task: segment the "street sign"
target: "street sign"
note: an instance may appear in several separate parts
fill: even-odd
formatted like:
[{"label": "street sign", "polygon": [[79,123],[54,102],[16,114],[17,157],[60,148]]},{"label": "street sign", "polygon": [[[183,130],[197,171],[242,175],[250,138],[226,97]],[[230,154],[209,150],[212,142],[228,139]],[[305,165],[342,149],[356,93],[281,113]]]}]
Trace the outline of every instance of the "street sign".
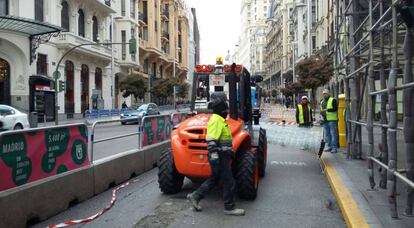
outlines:
[{"label": "street sign", "polygon": [[54,79],[56,80],[60,78],[61,77],[61,73],[59,71],[55,71],[53,74]]},{"label": "street sign", "polygon": [[210,85],[213,86],[224,86],[225,82],[225,76],[223,75],[216,75],[212,74],[209,76],[210,80]]}]

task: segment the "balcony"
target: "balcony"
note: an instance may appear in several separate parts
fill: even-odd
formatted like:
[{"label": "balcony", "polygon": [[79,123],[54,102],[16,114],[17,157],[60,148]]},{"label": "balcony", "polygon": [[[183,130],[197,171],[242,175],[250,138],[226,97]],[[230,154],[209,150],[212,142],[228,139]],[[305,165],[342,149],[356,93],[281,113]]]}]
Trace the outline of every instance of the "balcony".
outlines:
[{"label": "balcony", "polygon": [[145,14],[141,12],[139,12],[138,15],[139,23],[143,25],[147,25],[148,23],[148,18],[147,14]]},{"label": "balcony", "polygon": [[163,11],[162,9],[161,17],[163,20],[168,21],[169,19],[169,10],[168,9],[164,9]]},{"label": "balcony", "polygon": [[[78,36],[72,33],[68,32],[64,32],[64,33],[59,34],[57,38],[55,38],[50,42],[54,42],[58,48],[62,48],[66,49],[71,48],[77,45],[83,44],[87,44],[89,43],[94,44],[95,42],[86,38]],[[102,45],[88,45],[80,47],[74,50],[74,52],[78,52],[79,53],[88,55],[95,58],[101,58],[101,59],[110,61],[111,59],[111,48],[105,45],[100,44]]]},{"label": "balcony", "polygon": [[167,31],[163,31],[162,34],[162,39],[167,40],[168,42],[169,38],[169,33]]}]

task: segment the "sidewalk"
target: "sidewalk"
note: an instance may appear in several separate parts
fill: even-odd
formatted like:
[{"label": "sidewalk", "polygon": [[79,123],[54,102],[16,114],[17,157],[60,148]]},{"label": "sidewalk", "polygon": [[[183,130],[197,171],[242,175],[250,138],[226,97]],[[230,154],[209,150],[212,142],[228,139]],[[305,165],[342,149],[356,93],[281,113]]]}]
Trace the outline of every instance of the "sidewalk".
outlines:
[{"label": "sidewalk", "polygon": [[[323,153],[321,162],[325,169],[325,173],[334,192],[345,219],[349,227],[366,227],[367,225],[371,227],[414,227],[414,217],[406,217],[402,215],[405,209],[407,195],[405,185],[397,180],[397,208],[400,218],[398,219],[392,219],[390,213],[390,207],[388,202],[387,189],[378,188],[379,178],[378,166],[374,164],[375,170],[375,180],[377,184],[374,190],[370,189],[368,177],[368,169],[366,160],[346,160],[346,150],[341,149],[339,153],[335,154],[327,153]],[[401,146],[398,151],[402,153]],[[363,148],[367,148],[364,144]],[[378,141],[376,136],[376,143]]]}]

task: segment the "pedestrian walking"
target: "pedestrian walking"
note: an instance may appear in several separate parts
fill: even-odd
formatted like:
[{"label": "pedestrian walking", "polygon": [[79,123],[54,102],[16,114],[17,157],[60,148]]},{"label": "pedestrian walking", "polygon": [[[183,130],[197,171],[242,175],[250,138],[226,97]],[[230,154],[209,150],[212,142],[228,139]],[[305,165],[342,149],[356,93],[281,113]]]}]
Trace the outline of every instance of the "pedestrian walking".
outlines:
[{"label": "pedestrian walking", "polygon": [[242,209],[237,209],[234,202],[235,186],[235,180],[234,182],[230,161],[234,154],[232,150],[232,137],[230,129],[226,121],[226,118],[228,114],[227,94],[220,92],[216,92],[211,95],[211,99],[208,108],[213,110],[213,115],[210,117],[207,128],[207,133],[206,138],[207,142],[208,158],[211,169],[211,176],[196,190],[192,193],[187,195],[187,199],[189,200],[196,211],[201,211],[202,209],[199,204],[200,200],[204,198],[206,194],[218,184],[220,180],[223,184],[224,214],[229,215],[234,215],[239,216],[244,215],[245,211]]},{"label": "pedestrian walking", "polygon": [[320,102],[320,106],[321,114],[324,120],[324,128],[328,145],[328,147],[324,150],[327,152],[335,153],[337,152],[338,144],[338,105],[336,99],[330,96],[330,94],[329,90],[325,89],[324,91],[323,89],[323,97],[324,97]]},{"label": "pedestrian walking", "polygon": [[122,104],[122,108],[124,109],[128,108],[128,107],[126,103],[126,102],[125,100]]},{"label": "pedestrian walking", "polygon": [[291,101],[290,97],[287,97],[285,103],[286,108],[289,108],[291,103]]},{"label": "pedestrian walking", "polygon": [[301,102],[297,105],[296,112],[296,123],[299,124],[299,127],[311,127],[313,124],[313,112],[307,96],[302,96],[301,98]]}]

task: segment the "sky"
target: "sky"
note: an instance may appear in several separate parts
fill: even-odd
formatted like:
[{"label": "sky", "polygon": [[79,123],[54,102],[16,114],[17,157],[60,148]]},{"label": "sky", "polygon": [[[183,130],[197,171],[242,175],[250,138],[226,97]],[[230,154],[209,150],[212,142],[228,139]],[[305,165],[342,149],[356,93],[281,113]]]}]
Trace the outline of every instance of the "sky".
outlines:
[{"label": "sky", "polygon": [[196,8],[196,12],[200,34],[200,53],[201,57],[200,62],[202,64],[214,64],[216,57],[220,56],[224,59],[227,55],[227,51],[230,50],[230,54],[234,53],[234,48],[237,43],[240,32],[240,24],[241,20],[240,15],[240,6],[241,0],[186,0],[189,7]]}]

